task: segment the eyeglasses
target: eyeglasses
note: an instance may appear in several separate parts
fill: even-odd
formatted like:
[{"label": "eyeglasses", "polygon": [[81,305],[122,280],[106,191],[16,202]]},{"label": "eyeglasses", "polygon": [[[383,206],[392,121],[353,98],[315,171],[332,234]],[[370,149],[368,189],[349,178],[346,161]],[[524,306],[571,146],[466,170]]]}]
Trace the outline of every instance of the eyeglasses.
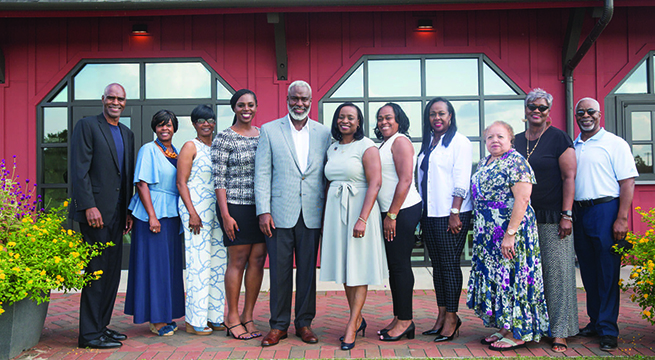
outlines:
[{"label": "eyeglasses", "polygon": [[532,111],[539,109],[539,111],[543,113],[544,112],[549,109],[549,106],[544,105],[540,105],[538,106],[532,103],[527,105],[527,108]]},{"label": "eyeglasses", "polygon": [[200,118],[195,122],[198,124],[203,124],[207,122],[207,123],[211,124],[215,124],[216,122],[216,120],[214,119],[204,119]]},{"label": "eyeglasses", "polygon": [[576,116],[580,116],[581,117],[585,115],[585,112],[591,116],[592,116],[600,110],[589,108],[587,109],[580,109],[576,110]]}]

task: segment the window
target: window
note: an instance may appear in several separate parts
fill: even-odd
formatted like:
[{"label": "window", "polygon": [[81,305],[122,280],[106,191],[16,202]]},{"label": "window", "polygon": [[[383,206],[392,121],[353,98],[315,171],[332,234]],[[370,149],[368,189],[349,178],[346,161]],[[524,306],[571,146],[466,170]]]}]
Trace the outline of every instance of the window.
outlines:
[{"label": "window", "polygon": [[[234,91],[225,81],[202,61],[185,59],[168,60],[142,60],[102,61],[87,61],[80,64],[60,82],[38,107],[37,112],[37,163],[38,190],[43,199],[45,207],[57,206],[69,197],[68,165],[70,136],[75,123],[82,117],[96,115],[102,112],[101,96],[108,83],[118,82],[126,88],[127,104],[120,121],[135,133],[135,152],[145,143],[156,138],[150,127],[151,116],[160,109],[169,109],[178,116],[179,127],[173,139],[173,144],[179,150],[186,141],[196,136],[190,121],[190,113],[198,104],[210,104],[217,110],[217,132],[231,125],[233,113],[228,103]],[[125,245],[123,263],[126,268],[130,247]],[[130,236],[124,236],[124,242],[129,244]]]},{"label": "window", "polygon": [[441,96],[451,101],[456,110],[458,131],[469,137],[474,146],[474,163],[486,152],[481,134],[485,127],[494,121],[501,120],[508,122],[518,133],[526,128],[521,120],[524,116],[523,100],[526,94],[495,66],[485,55],[479,54],[453,56],[449,55],[365,56],[354,65],[341,81],[334,86],[319,103],[320,120],[327,125],[331,123],[335,109],[343,102],[350,101],[359,106],[364,114],[364,126],[367,136],[376,139],[373,130],[376,125],[375,115],[378,109],[388,102],[397,102],[407,114],[410,120],[409,132],[416,149],[420,148],[422,133],[422,115],[424,106],[434,97]]},{"label": "window", "polygon": [[631,147],[639,175],[637,181],[641,183],[655,181],[655,173],[653,167],[653,152],[655,144],[655,79],[653,70],[655,59],[655,52],[650,52],[625,78],[606,99],[606,112],[604,116],[607,130],[614,132],[625,139]]},{"label": "window", "polygon": [[[525,130],[525,124],[520,120],[524,118],[524,104],[525,93],[504,74],[484,54],[470,54],[468,55],[424,55],[364,56],[347,73],[319,102],[319,116],[321,121],[329,126],[335,111],[339,104],[349,101],[359,106],[364,115],[364,128],[367,136],[376,140],[373,130],[376,125],[375,116],[379,108],[388,102],[395,102],[403,108],[410,120],[409,132],[417,153],[422,140],[422,115],[424,106],[433,98],[439,96],[447,98],[454,106],[457,118],[458,131],[469,137],[473,144],[473,154],[474,168],[485,151],[482,133],[486,126],[497,120],[507,121],[517,133]],[[412,254],[413,266],[422,266],[429,265],[428,254],[419,240]],[[470,260],[472,235],[470,233],[462,259],[465,263]]]},{"label": "window", "polygon": [[196,135],[190,123],[190,111],[199,104],[213,104],[216,110],[218,119],[217,130],[230,126],[232,121],[232,112],[228,101],[235,91],[202,61],[180,60],[140,60],[115,62],[89,61],[78,65],[46,98],[40,105],[38,111],[38,166],[39,190],[46,206],[57,205],[68,197],[68,148],[69,136],[76,121],[83,117],[100,113],[102,109],[100,98],[106,85],[112,82],[119,82],[125,87],[128,101],[121,122],[135,131],[137,150],[144,143],[154,138],[150,128],[151,112],[164,108],[170,109],[178,115],[179,127],[173,143],[179,150],[185,141]]}]

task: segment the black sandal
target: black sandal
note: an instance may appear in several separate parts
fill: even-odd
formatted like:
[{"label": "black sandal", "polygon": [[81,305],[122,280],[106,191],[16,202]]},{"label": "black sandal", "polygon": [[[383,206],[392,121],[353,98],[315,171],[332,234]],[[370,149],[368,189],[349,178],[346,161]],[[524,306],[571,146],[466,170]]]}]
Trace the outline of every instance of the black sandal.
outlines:
[{"label": "black sandal", "polygon": [[[251,339],[254,338],[261,337],[262,335],[262,333],[257,330],[255,334],[255,332],[249,332],[250,336],[251,334]],[[253,323],[254,326],[254,324],[253,320],[250,320],[243,323],[241,324],[243,325],[245,330],[248,331],[247,327],[245,326],[249,323]]]},{"label": "black sandal", "polygon": [[[253,338],[252,336],[247,330],[244,325],[240,323],[231,327],[230,327],[225,323],[221,324],[226,327],[226,336],[230,336],[231,335],[234,339],[239,340],[248,340]],[[243,326],[245,331],[239,335],[235,335],[235,333],[231,330],[239,326]],[[248,335],[248,337],[243,337],[244,335]]]}]

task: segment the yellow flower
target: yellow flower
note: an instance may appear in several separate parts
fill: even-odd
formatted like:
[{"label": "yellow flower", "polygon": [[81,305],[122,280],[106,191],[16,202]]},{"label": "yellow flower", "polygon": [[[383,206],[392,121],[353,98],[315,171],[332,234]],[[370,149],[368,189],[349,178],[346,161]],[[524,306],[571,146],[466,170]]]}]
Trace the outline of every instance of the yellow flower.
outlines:
[{"label": "yellow flower", "polygon": [[26,283],[28,284],[32,284],[33,282],[33,280],[30,280]]},{"label": "yellow flower", "polygon": [[0,315],[4,313],[5,311],[5,310],[0,308]]},{"label": "yellow flower", "polygon": [[44,276],[45,274],[46,276],[46,271],[44,270],[43,269],[40,273],[40,275]]},{"label": "yellow flower", "polygon": [[53,243],[57,243],[57,240],[55,239],[52,240]]},{"label": "yellow flower", "polygon": [[16,253],[15,255],[14,253],[14,258],[17,259],[20,257],[20,254]]},{"label": "yellow flower", "polygon": [[12,241],[11,241],[7,243],[7,247],[11,247],[16,246],[16,243]]},{"label": "yellow flower", "polygon": [[644,310],[643,313],[645,316],[649,317],[651,316],[651,312],[647,310]]},{"label": "yellow flower", "polygon": [[75,246],[73,242],[69,242],[69,247],[72,248]]},{"label": "yellow flower", "polygon": [[98,270],[93,273],[95,275],[101,275],[103,274],[103,270]]},{"label": "yellow flower", "polygon": [[76,258],[79,257],[79,253],[77,252],[72,252],[71,255]]},{"label": "yellow flower", "polygon": [[649,295],[647,294],[645,294],[643,295],[644,299],[647,299]]},{"label": "yellow flower", "polygon": [[18,267],[14,267],[11,269],[17,272],[21,271],[20,270],[20,268]]},{"label": "yellow flower", "polygon": [[73,232],[70,228],[67,232],[69,236],[72,236],[73,234]]},{"label": "yellow flower", "polygon": [[618,283],[618,284],[620,287],[623,283],[623,279],[620,279]]},{"label": "yellow flower", "polygon": [[68,205],[68,201],[65,201],[63,205],[65,207],[69,206]]},{"label": "yellow flower", "polygon": [[26,271],[28,272],[32,270],[28,267],[26,267],[25,270]]},{"label": "yellow flower", "polygon": [[639,206],[635,207],[635,210],[639,210],[643,209]]},{"label": "yellow flower", "polygon": [[56,264],[57,264],[61,261],[60,257],[56,256],[54,258]]},{"label": "yellow flower", "polygon": [[5,280],[6,277],[4,273],[0,273],[0,280]]}]

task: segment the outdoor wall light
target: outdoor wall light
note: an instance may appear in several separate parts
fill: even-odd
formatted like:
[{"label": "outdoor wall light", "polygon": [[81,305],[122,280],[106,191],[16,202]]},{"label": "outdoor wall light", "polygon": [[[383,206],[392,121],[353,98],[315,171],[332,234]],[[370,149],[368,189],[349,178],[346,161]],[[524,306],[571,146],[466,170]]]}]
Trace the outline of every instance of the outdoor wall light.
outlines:
[{"label": "outdoor wall light", "polygon": [[132,35],[135,35],[140,36],[149,35],[148,32],[148,28],[147,24],[133,24],[132,29]]},{"label": "outdoor wall light", "polygon": [[431,19],[419,19],[417,23],[416,31],[423,32],[429,32],[434,31],[433,23]]}]

